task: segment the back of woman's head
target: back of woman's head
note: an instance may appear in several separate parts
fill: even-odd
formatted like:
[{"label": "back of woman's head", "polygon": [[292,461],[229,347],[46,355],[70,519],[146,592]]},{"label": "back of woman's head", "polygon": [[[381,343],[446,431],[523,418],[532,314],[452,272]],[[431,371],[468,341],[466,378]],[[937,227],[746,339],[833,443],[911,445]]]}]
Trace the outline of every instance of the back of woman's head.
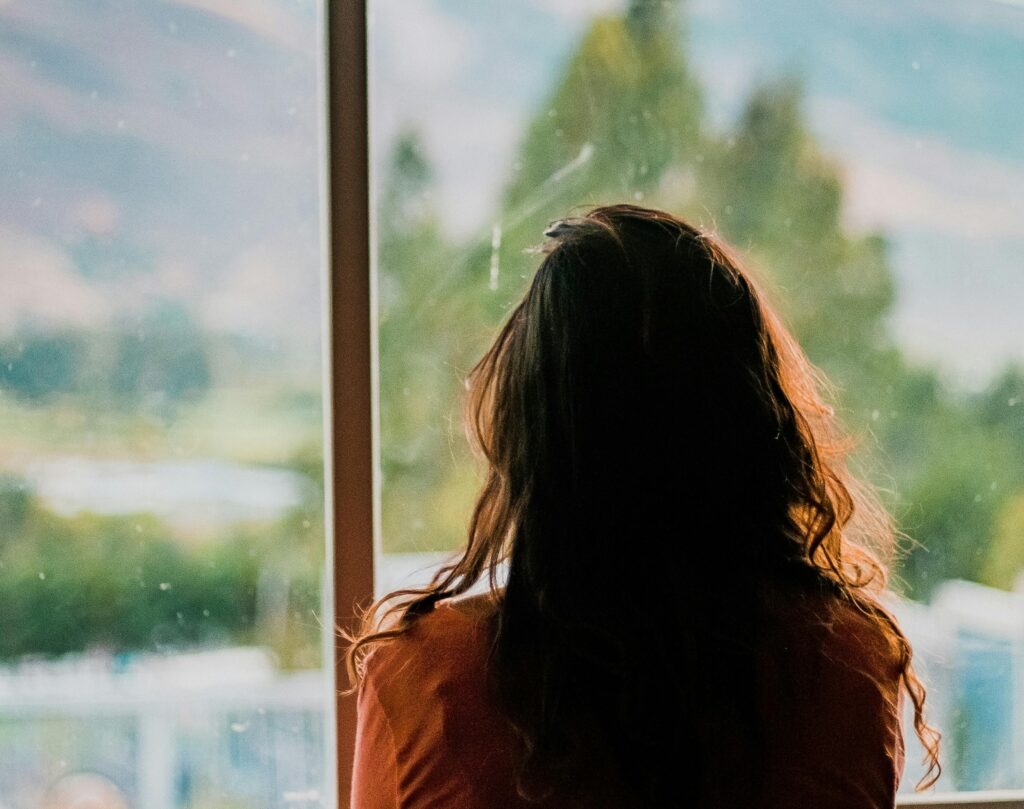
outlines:
[{"label": "back of woman's head", "polygon": [[[844,447],[819,392],[819,378],[750,278],[717,239],[665,213],[616,205],[554,224],[531,286],[470,376],[466,423],[487,463],[464,552],[427,587],[394,606],[398,633],[437,601],[466,591],[487,575],[497,595],[491,674],[497,697],[522,742],[520,787],[527,794],[564,789],[588,773],[605,772],[610,783],[624,783],[643,805],[653,805],[686,784],[692,790],[713,759],[723,762],[715,738],[748,739],[732,756],[756,777],[759,752],[756,694],[756,646],[765,610],[766,587],[787,586],[850,602],[868,614],[898,651],[902,673],[920,717],[923,692],[912,674],[908,643],[875,599],[886,585],[880,554],[892,544],[893,530],[879,503],[844,471]],[[508,564],[504,590],[497,589],[498,569]],[[355,652],[380,636],[369,633],[356,644]]]},{"label": "back of woman's head", "polygon": [[472,375],[469,404],[478,442],[500,487],[509,523],[495,526],[511,540],[511,571],[550,614],[581,611],[579,598],[611,593],[638,596],[661,584],[673,591],[765,574],[766,566],[805,562],[807,527],[794,507],[812,505],[849,512],[848,503],[831,502],[829,474],[818,455],[812,421],[823,427],[828,411],[816,398],[811,372],[762,303],[752,283],[714,239],[663,213],[622,206],[597,209],[581,219],[560,222],[552,229],[547,254],[522,302]]}]

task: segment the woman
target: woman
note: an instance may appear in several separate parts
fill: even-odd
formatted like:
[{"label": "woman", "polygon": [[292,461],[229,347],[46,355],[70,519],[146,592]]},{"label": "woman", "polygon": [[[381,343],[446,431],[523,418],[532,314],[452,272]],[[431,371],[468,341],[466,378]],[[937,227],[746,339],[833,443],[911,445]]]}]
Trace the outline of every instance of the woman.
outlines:
[{"label": "woman", "polygon": [[[910,696],[916,728],[937,777],[937,735],[923,720],[924,689],[912,672],[910,644],[885,606],[884,552],[893,544],[893,527],[872,493],[844,469],[845,446],[818,391],[820,379],[752,281],[719,240],[666,213],[625,205],[598,209],[550,228],[543,260],[528,291],[469,378],[468,423],[487,468],[464,551],[424,589],[399,592],[377,605],[349,650],[350,671],[359,684],[359,727],[352,807],[775,807],[849,809],[892,807],[902,770],[901,694]],[[487,595],[465,596],[481,580],[489,584]]]}]

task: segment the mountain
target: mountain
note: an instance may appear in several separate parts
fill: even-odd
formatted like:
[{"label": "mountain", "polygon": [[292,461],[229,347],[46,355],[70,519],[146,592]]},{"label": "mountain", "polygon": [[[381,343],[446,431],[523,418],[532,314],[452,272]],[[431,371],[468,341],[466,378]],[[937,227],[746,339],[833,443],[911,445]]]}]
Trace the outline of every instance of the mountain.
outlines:
[{"label": "mountain", "polygon": [[0,283],[10,291],[0,302],[0,330],[22,325],[99,325],[134,316],[156,301],[168,299],[183,302],[211,330],[295,336],[307,343],[318,336],[320,274],[317,22],[314,2],[232,2],[228,0],[131,1],[131,0],[0,2],[0,240]]}]

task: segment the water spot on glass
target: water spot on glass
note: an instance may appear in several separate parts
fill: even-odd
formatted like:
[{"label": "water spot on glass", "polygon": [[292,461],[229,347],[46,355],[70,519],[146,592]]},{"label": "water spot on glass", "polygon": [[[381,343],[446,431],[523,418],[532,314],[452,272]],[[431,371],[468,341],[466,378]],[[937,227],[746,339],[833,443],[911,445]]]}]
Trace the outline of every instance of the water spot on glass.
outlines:
[{"label": "water spot on glass", "polygon": [[97,90],[92,90],[90,93],[90,99],[95,100],[97,100],[99,95]]},{"label": "water spot on glass", "polygon": [[557,114],[557,110],[553,108],[548,111],[548,116],[552,118],[554,118]]},{"label": "water spot on glass", "polygon": [[732,214],[734,209],[732,205],[726,205],[724,210],[727,215],[731,215]]},{"label": "water spot on glass", "polygon": [[287,110],[287,115],[290,116],[295,116],[297,113],[297,108],[294,106],[290,106]]},{"label": "water spot on glass", "polygon": [[502,229],[500,223],[495,223],[492,228],[491,251],[489,278],[489,290],[496,291],[498,287],[500,249],[502,238]]},{"label": "water spot on glass", "polygon": [[875,409],[876,410],[873,410],[871,414],[871,418],[873,421],[877,421],[880,417],[881,414],[879,410]]},{"label": "water spot on glass", "polygon": [[916,71],[921,69],[920,68],[920,64],[918,61],[914,60],[911,64],[912,69]]},{"label": "water spot on glass", "polygon": [[417,531],[422,530],[425,526],[425,520],[418,518],[412,522],[412,528]]},{"label": "water spot on glass", "polygon": [[185,623],[184,616],[181,611],[177,611],[176,616],[178,625],[183,626]]},{"label": "water spot on glass", "polygon": [[262,707],[258,707],[256,712],[260,715],[265,715],[266,713],[266,709]]},{"label": "water spot on glass", "polygon": [[7,369],[8,371],[12,371],[14,367],[14,363],[12,362],[8,362],[7,365]]},{"label": "water spot on glass", "polygon": [[240,733],[244,732],[249,729],[252,722],[246,721],[244,722],[232,722],[230,726],[232,731],[236,733]]},{"label": "water spot on glass", "polygon": [[34,198],[31,204],[31,208],[36,208],[40,206],[42,202],[42,198],[41,197],[37,197],[35,198]]},{"label": "water spot on glass", "polygon": [[784,221],[784,225],[787,227],[791,227],[792,225],[792,221],[793,221],[791,217],[786,217]]},{"label": "water spot on glass", "polygon": [[40,571],[38,574],[39,579],[41,580],[45,580],[46,576],[45,572]]},{"label": "water spot on glass", "polygon": [[167,591],[173,588],[170,582],[159,582],[159,589],[162,591]]},{"label": "water spot on glass", "polygon": [[210,613],[209,609],[203,609],[201,614],[205,617],[210,617]]},{"label": "water spot on glass", "polygon": [[1009,407],[1013,407],[1017,405],[1021,400],[1017,397],[1012,397],[1008,399],[1007,403]]},{"label": "water spot on glass", "polygon": [[639,201],[643,200],[644,196],[643,192],[639,190],[635,192],[633,196],[635,200]]},{"label": "water spot on glass", "polygon": [[237,54],[236,50],[232,48],[227,50],[226,54],[228,58],[235,58]]},{"label": "water spot on glass", "polygon": [[170,21],[167,26],[168,31],[172,34],[176,34],[178,31],[178,26],[176,22]]},{"label": "water spot on glass", "polygon": [[245,152],[240,155],[240,158],[241,162],[248,162],[250,158],[250,157],[249,153]]},{"label": "water spot on glass", "polygon": [[922,149],[923,147],[923,141],[919,139],[915,139],[914,144],[915,148],[918,149]]},{"label": "water spot on glass", "polygon": [[143,532],[143,528],[141,524],[137,523],[134,525],[134,529],[137,533],[141,533]]},{"label": "water spot on glass", "polygon": [[118,119],[116,123],[118,129],[124,129],[125,127],[125,120],[123,119]]},{"label": "water spot on glass", "polygon": [[990,490],[995,491],[997,487],[997,482],[993,480],[990,484]]},{"label": "water spot on glass", "polygon": [[307,529],[311,527],[311,522],[307,519],[303,519],[302,522],[302,527]]}]

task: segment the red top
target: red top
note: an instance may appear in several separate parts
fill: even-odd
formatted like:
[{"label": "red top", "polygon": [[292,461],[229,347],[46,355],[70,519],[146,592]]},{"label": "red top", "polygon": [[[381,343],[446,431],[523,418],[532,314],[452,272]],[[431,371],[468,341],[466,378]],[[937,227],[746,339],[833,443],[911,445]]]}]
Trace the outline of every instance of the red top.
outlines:
[{"label": "red top", "polygon": [[[433,612],[420,618],[407,635],[381,644],[369,657],[357,700],[359,714],[351,809],[526,809],[539,805],[518,799],[513,782],[514,735],[486,695],[485,670],[489,639],[481,611],[486,605],[478,598],[455,603],[443,602]],[[786,607],[765,634],[766,650],[758,666],[763,686],[759,699],[767,737],[766,779],[763,806],[774,809],[892,809],[904,761],[899,680],[894,649],[869,620],[851,607],[834,605],[828,621],[808,620],[808,611]],[[782,693],[798,695],[796,699],[780,699]],[[681,801],[688,785],[680,784]]]}]

